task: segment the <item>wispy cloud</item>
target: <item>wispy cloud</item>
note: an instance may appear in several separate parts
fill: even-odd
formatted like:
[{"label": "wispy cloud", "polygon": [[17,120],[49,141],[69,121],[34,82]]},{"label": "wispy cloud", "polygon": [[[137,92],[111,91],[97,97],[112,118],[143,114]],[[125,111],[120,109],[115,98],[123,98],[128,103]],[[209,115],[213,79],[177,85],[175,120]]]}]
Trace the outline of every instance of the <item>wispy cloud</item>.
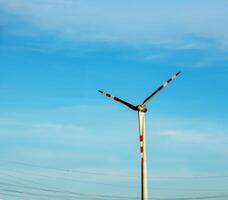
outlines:
[{"label": "wispy cloud", "polygon": [[190,130],[186,130],[185,129],[181,130],[168,130],[161,132],[160,133],[161,136],[167,137],[178,142],[189,143],[207,144],[217,144],[225,142],[223,141],[228,141],[228,135],[220,132],[221,133],[216,133],[216,135],[212,135],[211,133],[202,133],[202,131],[198,130],[199,131],[193,130],[195,131]]},{"label": "wispy cloud", "polygon": [[47,31],[65,39],[77,41],[86,41],[119,42],[123,42],[126,44],[159,44],[175,46],[180,45],[189,48],[199,47],[200,40],[196,43],[190,43],[184,39],[186,34],[194,34],[216,39],[227,45],[228,41],[228,36],[227,7],[223,1],[182,1],[173,1],[169,3],[161,1],[153,2],[148,1],[142,2],[123,2],[117,1],[113,2],[100,0],[94,1],[83,0],[73,1],[62,1],[64,0],[54,1],[50,0],[46,1],[27,1],[1,0],[0,3],[4,9],[11,13],[16,14],[40,29]]},{"label": "wispy cloud", "polygon": [[218,120],[213,122],[210,120],[205,119],[201,118],[190,118],[186,117],[180,118],[171,117],[165,116],[167,117],[159,118],[156,122],[156,130],[157,134],[156,135],[165,139],[172,140],[178,143],[188,144],[199,144],[204,145],[217,144],[217,145],[226,143],[228,141],[228,137],[227,126],[225,122],[226,121],[218,121]]}]

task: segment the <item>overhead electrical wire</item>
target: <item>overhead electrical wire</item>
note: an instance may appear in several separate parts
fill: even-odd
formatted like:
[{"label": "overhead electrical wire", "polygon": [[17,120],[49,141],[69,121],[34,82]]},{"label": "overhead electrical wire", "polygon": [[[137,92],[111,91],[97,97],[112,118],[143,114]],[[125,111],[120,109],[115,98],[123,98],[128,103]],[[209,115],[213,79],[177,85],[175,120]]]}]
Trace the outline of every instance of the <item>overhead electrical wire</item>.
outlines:
[{"label": "overhead electrical wire", "polygon": [[[89,194],[73,192],[65,190],[62,190],[58,188],[56,189],[49,189],[41,187],[37,187],[21,185],[20,183],[20,185],[9,183],[0,182],[0,186],[17,187],[24,189],[36,190],[39,192],[53,193],[57,196],[56,194],[61,194],[60,196],[64,196],[66,200],[66,198],[70,198],[70,199],[78,197],[78,194],[80,198],[84,197],[87,198],[87,197],[91,199],[92,198],[94,199],[95,197],[99,199],[136,199],[139,197],[134,197],[107,195],[93,195],[95,194],[89,195]],[[212,196],[205,196],[195,197],[175,198],[150,198],[148,199],[161,200],[182,200],[201,199],[206,199],[219,198],[223,198],[228,197],[228,195],[216,195]],[[2,187],[0,187],[0,191],[7,192],[15,193],[18,194],[31,195],[46,197],[54,197],[54,195],[48,194],[45,196],[45,194],[39,195],[37,195],[33,192],[20,191],[16,190],[8,189],[2,189]]]},{"label": "overhead electrical wire", "polygon": [[[94,175],[110,176],[117,177],[124,177],[137,179],[140,176],[128,175],[127,175],[119,173],[111,173],[105,172],[107,173],[94,171],[89,170],[89,171],[74,169],[66,169],[39,165],[22,162],[16,161],[6,161],[4,162],[16,164],[29,167],[38,168],[42,169],[53,170],[62,172],[67,173],[72,173]],[[189,180],[194,179],[213,179],[220,178],[224,179],[228,178],[228,175],[209,175],[205,176],[153,176],[152,179],[167,180],[189,179]]]},{"label": "overhead electrical wire", "polygon": [[[43,198],[48,199],[57,197],[60,198],[64,196],[64,199],[86,199],[84,200],[90,199],[105,200],[103,199],[112,200],[121,200],[138,199],[139,197],[118,196],[110,195],[99,195],[91,194],[91,195],[83,193],[79,193],[48,186],[39,182],[23,177],[19,177],[17,173],[14,172],[8,173],[0,171],[0,176],[5,178],[9,181],[14,182],[14,184],[5,182],[1,181],[3,180],[1,177],[0,186],[0,195],[12,196],[23,195],[31,196],[35,197],[39,199]],[[191,197],[173,198],[162,198],[152,197],[148,199],[155,200],[177,200],[210,199],[216,198],[219,199],[228,197],[228,194],[220,194],[222,195],[206,196]],[[33,166],[27,165],[31,167],[47,169],[45,166],[41,166],[31,165]],[[26,189],[34,191],[36,192],[27,192]],[[102,182],[93,182],[93,184],[99,184]],[[156,189],[170,189],[168,188],[153,188]],[[220,176],[213,176],[213,178],[220,178]],[[59,170],[57,169],[53,169],[48,167],[49,170]],[[181,178],[179,177],[165,177],[168,178]],[[37,185],[40,187],[31,186],[31,184]],[[207,176],[203,178],[211,178],[211,176]],[[69,172],[69,170],[62,169],[66,172]],[[186,177],[189,178],[199,178],[197,177]],[[111,184],[107,184],[110,186],[115,186]],[[11,188],[20,188],[15,190]],[[32,178],[35,174],[33,172]],[[48,175],[46,178],[50,178]],[[41,175],[36,175],[39,177]],[[106,184],[105,182],[101,184]],[[15,184],[16,182],[19,184]],[[25,164],[27,163],[22,163]],[[30,184],[28,185],[25,184]]]}]

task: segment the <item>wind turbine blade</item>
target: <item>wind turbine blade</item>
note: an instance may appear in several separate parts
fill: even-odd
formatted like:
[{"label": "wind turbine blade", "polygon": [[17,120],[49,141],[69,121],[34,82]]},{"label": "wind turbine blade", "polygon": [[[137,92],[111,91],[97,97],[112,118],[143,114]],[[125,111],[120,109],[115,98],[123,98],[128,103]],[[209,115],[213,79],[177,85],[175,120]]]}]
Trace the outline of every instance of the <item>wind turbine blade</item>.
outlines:
[{"label": "wind turbine blade", "polygon": [[182,72],[179,72],[175,74],[162,85],[149,96],[146,98],[142,104],[142,106],[145,106],[150,100],[152,98],[165,87],[173,80]]},{"label": "wind turbine blade", "polygon": [[105,96],[110,98],[123,104],[136,111],[138,111],[138,108],[135,106],[121,99],[110,94],[104,92],[100,90],[98,90],[99,92]]}]

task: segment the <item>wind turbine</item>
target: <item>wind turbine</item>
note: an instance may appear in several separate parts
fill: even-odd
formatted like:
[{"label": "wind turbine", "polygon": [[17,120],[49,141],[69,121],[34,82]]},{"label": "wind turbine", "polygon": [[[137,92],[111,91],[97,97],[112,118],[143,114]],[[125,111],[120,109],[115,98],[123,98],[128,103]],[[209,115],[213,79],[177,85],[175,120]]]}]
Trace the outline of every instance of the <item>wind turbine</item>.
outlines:
[{"label": "wind turbine", "polygon": [[149,96],[144,100],[142,104],[136,106],[121,99],[112,95],[99,90],[100,93],[112,99],[125,105],[133,110],[138,112],[139,126],[140,151],[141,159],[141,200],[148,200],[148,185],[147,168],[146,149],[146,133],[145,118],[145,114],[147,111],[147,110],[146,106],[151,99],[159,92],[165,87],[181,73],[179,72],[175,74],[162,85]]}]

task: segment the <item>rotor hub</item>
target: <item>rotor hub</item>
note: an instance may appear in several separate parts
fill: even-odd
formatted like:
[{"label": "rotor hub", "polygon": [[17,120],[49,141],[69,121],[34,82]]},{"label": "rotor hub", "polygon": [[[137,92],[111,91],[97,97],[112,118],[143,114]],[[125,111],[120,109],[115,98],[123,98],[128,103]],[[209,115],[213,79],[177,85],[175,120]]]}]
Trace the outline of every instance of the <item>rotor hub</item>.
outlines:
[{"label": "rotor hub", "polygon": [[147,108],[145,106],[139,105],[137,107],[139,112],[147,112]]}]

